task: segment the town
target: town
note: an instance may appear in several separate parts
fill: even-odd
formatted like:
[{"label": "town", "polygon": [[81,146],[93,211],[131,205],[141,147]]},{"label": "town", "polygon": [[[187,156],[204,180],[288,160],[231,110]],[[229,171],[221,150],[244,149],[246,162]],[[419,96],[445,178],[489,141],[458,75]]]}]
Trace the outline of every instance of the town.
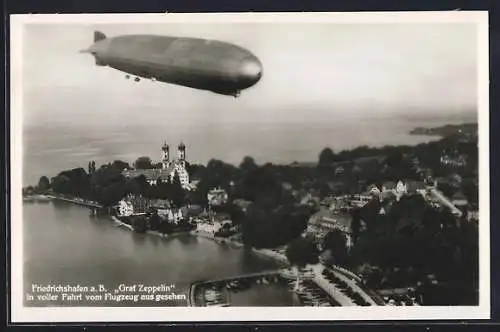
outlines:
[{"label": "town", "polygon": [[[363,305],[378,297],[387,305],[473,305],[478,303],[478,151],[477,132],[455,130],[438,140],[413,146],[388,146],[380,148],[361,147],[336,153],[328,147],[321,151],[317,162],[309,163],[294,162],[287,165],[258,164],[250,157],[245,157],[238,167],[219,160],[210,160],[207,165],[189,164],[187,157],[187,146],[183,143],[178,144],[175,158],[171,158],[169,144],[163,142],[158,163],[147,157],[139,157],[132,165],[119,160],[96,167],[95,161],[89,161],[87,170],[80,168],[64,171],[52,178],[42,177],[37,186],[23,189],[25,200],[47,197],[72,201],[92,206],[94,213],[109,213],[115,221],[139,233],[150,233],[166,237],[182,231],[247,248],[297,267],[296,272],[289,271],[298,280],[302,276],[302,284],[308,282],[307,275],[313,273],[322,282],[344,285],[345,302]],[[346,279],[328,269],[317,271],[305,267],[317,264],[334,268],[353,276]],[[377,294],[361,300],[354,289],[362,287],[368,294],[372,289]],[[292,286],[296,291],[301,287],[296,283]]]}]

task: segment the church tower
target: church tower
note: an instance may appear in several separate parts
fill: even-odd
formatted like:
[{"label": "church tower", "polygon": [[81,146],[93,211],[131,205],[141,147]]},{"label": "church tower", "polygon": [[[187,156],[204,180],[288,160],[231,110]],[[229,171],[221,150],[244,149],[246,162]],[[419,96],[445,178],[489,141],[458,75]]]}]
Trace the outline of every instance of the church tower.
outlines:
[{"label": "church tower", "polygon": [[186,155],[186,150],[185,152],[186,147],[182,141],[178,147],[178,159],[181,161],[185,161]]},{"label": "church tower", "polygon": [[165,140],[162,146],[162,166],[164,169],[169,167],[169,162],[170,164],[169,157],[169,145],[168,145]]}]

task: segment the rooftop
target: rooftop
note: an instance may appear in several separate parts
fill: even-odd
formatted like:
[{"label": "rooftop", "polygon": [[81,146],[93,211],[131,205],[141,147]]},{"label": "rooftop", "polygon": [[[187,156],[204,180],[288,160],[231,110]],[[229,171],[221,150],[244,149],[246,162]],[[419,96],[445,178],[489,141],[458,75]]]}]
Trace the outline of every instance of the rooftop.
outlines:
[{"label": "rooftop", "polygon": [[164,168],[144,169],[140,169],[124,170],[122,173],[125,177],[130,178],[134,178],[143,175],[145,176],[147,180],[158,180],[156,179],[166,180],[170,178],[170,174],[174,171],[175,163],[173,162],[168,168],[162,169]]},{"label": "rooftop", "polygon": [[340,226],[346,227],[350,227],[352,218],[351,218],[350,214],[346,213],[333,212],[328,209],[322,209],[312,216],[309,221],[310,224],[315,225],[322,223],[333,223]]},{"label": "rooftop", "polygon": [[414,191],[419,190],[426,189],[426,186],[424,182],[422,181],[418,181],[410,180],[412,181],[407,181],[406,184],[408,191]]},{"label": "rooftop", "polygon": [[224,194],[227,192],[224,189],[220,188],[214,188],[209,190],[209,194]]},{"label": "rooftop", "polygon": [[389,182],[385,182],[383,185],[383,187],[387,188],[388,189],[395,189],[396,187],[396,183],[392,181],[387,181]]},{"label": "rooftop", "polygon": [[455,193],[452,197],[453,200],[467,200],[466,196],[460,191],[459,191]]}]

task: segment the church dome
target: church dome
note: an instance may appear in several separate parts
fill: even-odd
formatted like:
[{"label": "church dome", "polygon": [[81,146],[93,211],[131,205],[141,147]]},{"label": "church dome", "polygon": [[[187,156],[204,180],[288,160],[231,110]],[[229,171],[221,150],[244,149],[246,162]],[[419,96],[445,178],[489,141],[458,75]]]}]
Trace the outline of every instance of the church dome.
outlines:
[{"label": "church dome", "polygon": [[186,147],[184,143],[182,142],[181,142],[178,147],[180,149],[185,149]]},{"label": "church dome", "polygon": [[168,150],[169,148],[169,146],[165,140],[162,146],[162,150]]}]

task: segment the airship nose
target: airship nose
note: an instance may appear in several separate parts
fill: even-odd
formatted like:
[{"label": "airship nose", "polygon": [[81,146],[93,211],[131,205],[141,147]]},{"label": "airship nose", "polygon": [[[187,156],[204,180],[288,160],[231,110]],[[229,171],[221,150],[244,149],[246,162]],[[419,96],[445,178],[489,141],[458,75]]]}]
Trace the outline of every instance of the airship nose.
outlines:
[{"label": "airship nose", "polygon": [[239,75],[241,82],[247,84],[252,85],[256,83],[262,76],[262,72],[263,70],[261,62],[255,57],[247,57],[242,60],[239,67]]}]

